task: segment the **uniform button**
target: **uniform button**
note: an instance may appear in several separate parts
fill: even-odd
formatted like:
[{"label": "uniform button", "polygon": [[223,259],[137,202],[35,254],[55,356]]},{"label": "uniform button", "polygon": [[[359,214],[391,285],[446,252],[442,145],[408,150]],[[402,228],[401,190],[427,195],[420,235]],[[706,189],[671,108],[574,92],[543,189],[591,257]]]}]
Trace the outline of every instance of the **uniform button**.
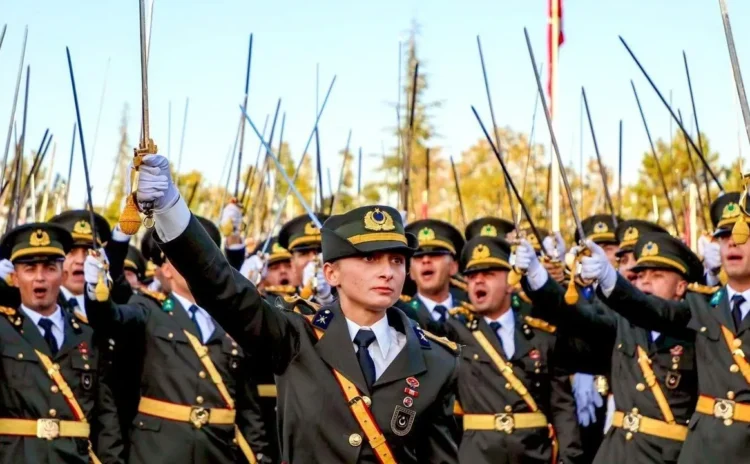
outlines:
[{"label": "uniform button", "polygon": [[109,350],[112,351],[114,350],[114,347],[113,346],[109,346]]},{"label": "uniform button", "polygon": [[49,412],[49,416],[55,418],[57,414],[57,411],[54,409],[50,409]]},{"label": "uniform button", "polygon": [[85,364],[84,367],[85,370],[89,370],[90,369],[90,365],[89,364]]},{"label": "uniform button", "polygon": [[23,359],[24,357],[23,353],[18,353],[17,358],[19,359]]},{"label": "uniform button", "polygon": [[505,386],[505,387],[507,390],[511,390],[512,389],[512,385],[510,383],[506,383]]},{"label": "uniform button", "polygon": [[138,425],[141,429],[144,425],[145,424],[141,421],[139,421]]},{"label": "uniform button", "polygon": [[707,330],[708,329],[704,326],[703,325],[700,329],[700,332],[706,332]]},{"label": "uniform button", "polygon": [[207,378],[206,377],[206,373],[204,371],[200,371],[198,374],[201,379]]},{"label": "uniform button", "polygon": [[90,358],[86,355],[82,355],[82,360],[86,361]]},{"label": "uniform button", "polygon": [[632,440],[633,436],[633,433],[631,432],[627,432],[626,435],[626,440]]},{"label": "uniform button", "polygon": [[679,366],[677,365],[679,364],[673,364],[672,366],[672,370],[677,370]]},{"label": "uniform button", "polygon": [[622,343],[618,344],[617,348],[620,349],[622,348]]},{"label": "uniform button", "polygon": [[204,398],[202,396],[198,396],[196,399],[196,401],[198,404],[202,404],[204,402]]},{"label": "uniform button", "polygon": [[479,359],[479,355],[478,354],[474,354],[473,357],[474,360],[478,360]]},{"label": "uniform button", "polygon": [[537,374],[541,373],[540,372],[540,368],[539,370],[538,368],[533,371]]},{"label": "uniform button", "polygon": [[731,419],[725,419],[724,421],[724,425],[727,426],[731,426],[733,424],[733,420]]},{"label": "uniform button", "polygon": [[728,391],[726,397],[727,395],[727,399],[732,400],[735,398],[735,393],[732,391]]},{"label": "uniform button", "polygon": [[508,413],[512,412],[512,407],[510,405],[506,405],[504,409],[506,413],[507,412]]},{"label": "uniform button", "polygon": [[729,369],[731,373],[737,373],[739,370],[739,366],[736,364],[732,364]]},{"label": "uniform button", "polygon": [[59,388],[55,385],[52,385],[50,389],[52,393],[57,393],[59,392]]},{"label": "uniform button", "polygon": [[350,445],[354,447],[357,447],[361,445],[362,441],[362,437],[359,433],[354,433],[350,435],[348,440]]},{"label": "uniform button", "polygon": [[231,353],[233,356],[237,356],[238,355],[238,351],[237,349],[233,349],[231,352]]},{"label": "uniform button", "polygon": [[632,408],[631,412],[633,413],[631,414],[637,414],[639,413],[639,409],[637,408]]},{"label": "uniform button", "polygon": [[59,372],[60,370],[60,365],[57,363],[56,362],[53,366],[53,369]]},{"label": "uniform button", "polygon": [[738,338],[737,338],[733,341],[733,345],[735,348],[739,348],[742,344],[742,340]]},{"label": "uniform button", "polygon": [[232,362],[231,366],[233,369],[237,367],[237,363],[236,362]]},{"label": "uniform button", "polygon": [[644,391],[645,389],[645,385],[643,383],[639,383],[636,385],[636,389],[640,392]]},{"label": "uniform button", "polygon": [[168,335],[169,340],[170,339],[174,338],[174,334],[170,332]]},{"label": "uniform button", "polygon": [[233,340],[231,344],[233,347],[237,347],[238,346],[236,342],[234,341]]},{"label": "uniform button", "polygon": [[236,438],[233,438],[232,441],[232,443],[236,445],[238,443]]},{"label": "uniform button", "polygon": [[371,406],[372,401],[371,401],[370,397],[367,396],[363,396],[362,399],[363,401],[368,407]]},{"label": "uniform button", "polygon": [[536,382],[535,385],[536,387],[540,387],[540,382]]},{"label": "uniform button", "polygon": [[672,356],[672,363],[679,363],[680,359],[678,356],[674,356],[673,358]]},{"label": "uniform button", "polygon": [[109,345],[115,345],[115,340],[113,339],[109,339],[108,341]]}]

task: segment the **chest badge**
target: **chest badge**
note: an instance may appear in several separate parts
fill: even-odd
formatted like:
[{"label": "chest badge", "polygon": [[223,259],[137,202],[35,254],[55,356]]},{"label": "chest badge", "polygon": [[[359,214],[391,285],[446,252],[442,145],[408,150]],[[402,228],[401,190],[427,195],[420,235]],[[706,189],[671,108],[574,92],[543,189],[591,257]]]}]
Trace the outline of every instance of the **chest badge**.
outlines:
[{"label": "chest badge", "polygon": [[391,429],[394,434],[398,436],[404,436],[409,433],[413,425],[416,415],[416,411],[405,408],[398,405],[395,407],[391,422]]},{"label": "chest badge", "polygon": [[539,350],[535,349],[533,349],[529,354],[530,358],[535,361],[540,359],[541,358],[541,354]]},{"label": "chest badge", "polygon": [[665,384],[667,388],[672,389],[676,389],[679,385],[681,378],[681,374],[673,371],[669,371],[666,376],[665,380]]},{"label": "chest badge", "polygon": [[83,373],[81,376],[81,384],[84,390],[88,391],[92,389],[93,383],[93,375],[90,373]]}]

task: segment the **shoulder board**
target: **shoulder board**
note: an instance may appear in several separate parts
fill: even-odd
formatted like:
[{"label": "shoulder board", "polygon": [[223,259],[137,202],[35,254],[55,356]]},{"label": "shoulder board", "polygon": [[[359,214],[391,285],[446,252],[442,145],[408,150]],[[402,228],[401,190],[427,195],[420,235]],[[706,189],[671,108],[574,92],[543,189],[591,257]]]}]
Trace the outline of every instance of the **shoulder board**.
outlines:
[{"label": "shoulder board", "polygon": [[157,301],[157,302],[161,304],[167,299],[167,295],[161,292],[153,290],[146,288],[142,288],[138,290],[139,293]]},{"label": "shoulder board", "polygon": [[459,354],[460,350],[459,346],[456,343],[449,340],[445,337],[440,337],[425,330],[421,330],[427,338],[447,348],[455,354]]},{"label": "shoulder board", "polygon": [[294,312],[296,312],[304,315],[309,314],[313,314],[317,312],[321,307],[321,306],[317,304],[303,298],[298,295],[294,294],[295,295],[284,295],[280,297],[283,298],[284,302],[294,307]]},{"label": "shoulder board", "polygon": [[472,310],[473,310],[473,306],[471,303],[464,301],[459,301],[459,305],[467,309]]},{"label": "shoulder board", "polygon": [[468,287],[466,283],[454,277],[450,279],[450,284],[464,291],[468,291]]},{"label": "shoulder board", "polygon": [[721,287],[717,286],[712,286],[712,287],[695,283],[690,283],[687,288],[691,292],[703,294],[707,295],[711,295],[719,291]]},{"label": "shoulder board", "polygon": [[400,300],[406,303],[409,303],[412,299],[412,297],[407,295],[402,294],[399,298]]},{"label": "shoulder board", "polygon": [[295,294],[297,289],[295,287],[288,285],[280,285],[278,286],[269,286],[264,288],[264,291],[268,293],[279,294],[290,295]]},{"label": "shoulder board", "polygon": [[519,296],[519,298],[528,304],[532,304],[532,300],[526,294],[522,289],[515,293]]},{"label": "shoulder board", "polygon": [[0,306],[0,314],[2,314],[8,316],[13,316],[15,315],[17,311],[13,308],[5,306]]},{"label": "shoulder board", "polygon": [[524,321],[530,326],[537,329],[550,333],[556,333],[556,326],[552,325],[545,321],[541,319],[534,318],[529,316],[525,316]]},{"label": "shoulder board", "polygon": [[83,323],[88,325],[89,323],[87,317],[78,311],[74,311],[73,313],[74,317]]},{"label": "shoulder board", "polygon": [[456,317],[460,317],[469,321],[473,320],[475,316],[471,309],[471,306],[461,305],[449,310],[449,315]]}]

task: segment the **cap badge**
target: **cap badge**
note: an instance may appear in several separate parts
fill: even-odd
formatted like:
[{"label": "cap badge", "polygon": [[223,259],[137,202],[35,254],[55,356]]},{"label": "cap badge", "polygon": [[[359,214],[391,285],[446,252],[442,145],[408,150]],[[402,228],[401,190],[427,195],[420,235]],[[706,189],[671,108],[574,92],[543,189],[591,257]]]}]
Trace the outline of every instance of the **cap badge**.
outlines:
[{"label": "cap badge", "polygon": [[309,236],[312,235],[321,235],[320,231],[313,222],[310,222],[305,225],[304,232],[304,234]]},{"label": "cap badge", "polygon": [[51,242],[48,233],[41,229],[37,229],[36,231],[32,233],[29,239],[29,245],[35,247],[48,246]]},{"label": "cap badge", "polygon": [[594,233],[605,233],[609,231],[608,225],[603,222],[597,222],[594,226]]},{"label": "cap badge", "polygon": [[371,231],[390,231],[395,229],[394,220],[388,213],[377,208],[374,209],[374,210],[367,212],[364,218],[364,228]]},{"label": "cap badge", "polygon": [[729,219],[734,218],[740,216],[740,209],[737,203],[732,202],[727,204],[724,208],[722,212],[722,219]]},{"label": "cap badge", "polygon": [[631,226],[627,228],[625,232],[623,237],[623,241],[637,241],[639,237],[639,232],[637,228]]},{"label": "cap badge", "polygon": [[418,238],[418,242],[421,244],[427,242],[436,240],[435,239],[435,233],[433,229],[426,227],[419,231]]},{"label": "cap badge", "polygon": [[490,224],[486,224],[488,225],[483,226],[480,233],[480,236],[497,237],[498,235],[497,230],[495,226]]},{"label": "cap badge", "polygon": [[654,256],[658,255],[659,251],[658,245],[656,243],[652,242],[648,242],[643,248],[641,252],[641,256],[646,257]]},{"label": "cap badge", "polygon": [[282,246],[277,243],[274,243],[271,250],[273,254],[278,253],[282,253],[286,251]]},{"label": "cap badge", "polygon": [[476,246],[472,252],[472,260],[476,260],[483,259],[490,257],[490,251],[488,247],[483,244],[480,244]]},{"label": "cap badge", "polygon": [[91,226],[88,222],[84,220],[80,220],[75,223],[73,229],[73,233],[78,234],[88,235],[92,234],[92,230]]}]

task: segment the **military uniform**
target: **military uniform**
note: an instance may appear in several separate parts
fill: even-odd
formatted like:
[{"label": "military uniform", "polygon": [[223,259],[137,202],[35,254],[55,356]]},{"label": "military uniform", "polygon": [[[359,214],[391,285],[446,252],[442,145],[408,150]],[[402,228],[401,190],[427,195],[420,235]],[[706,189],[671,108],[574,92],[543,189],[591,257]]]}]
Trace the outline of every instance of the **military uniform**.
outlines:
[{"label": "military uniform", "polygon": [[[19,305],[19,307],[0,307],[0,349],[2,353],[2,367],[0,371],[0,463],[88,463],[97,459],[103,463],[120,463],[123,446],[114,402],[107,383],[99,381],[106,371],[92,329],[72,314],[58,307],[54,314],[46,316]],[[62,261],[72,245],[70,234],[61,227],[44,223],[32,223],[16,228],[7,235],[0,246],[0,257],[15,262]],[[56,337],[54,327],[58,328],[61,338]]]},{"label": "military uniform", "polygon": [[[147,270],[147,266],[145,258],[141,252],[135,247],[131,245],[128,245],[128,249],[126,257],[124,261],[124,270],[128,270],[134,273],[140,283],[147,285],[147,279],[146,274]],[[151,276],[153,279],[153,274]]]},{"label": "military uniform", "polygon": [[[687,330],[658,334],[637,326],[600,303],[596,305],[581,299],[576,306],[565,305],[563,297],[564,289],[548,278],[543,287],[529,293],[539,308],[547,309],[543,315],[560,324],[563,331],[584,340],[587,347],[585,352],[573,357],[572,361],[581,360],[578,369],[587,370],[593,364],[593,374],[604,374],[611,370],[612,390],[617,408],[614,418],[614,425],[607,434],[596,457],[596,462],[607,463],[651,462],[673,463],[677,460],[688,430],[687,425],[695,409],[698,377],[695,362],[695,335]],[[702,279],[703,268],[700,261],[689,248],[680,241],[663,232],[646,232],[633,248],[637,260],[633,272],[650,268],[663,269],[681,274],[686,281],[693,282],[690,290],[702,290],[695,282]],[[611,353],[611,359],[592,363],[592,353]]]},{"label": "military uniform", "polygon": [[[322,248],[321,241],[321,233],[313,221],[306,215],[300,215],[285,223],[280,230],[277,238],[277,242],[280,247],[292,253],[298,252],[302,253],[314,251],[319,254]],[[295,291],[303,298],[318,302],[315,294],[316,289],[312,282],[305,283],[301,282],[300,287]],[[319,213],[315,215],[321,224],[329,217],[327,215]],[[322,263],[317,263],[317,266],[322,266]],[[302,274],[299,279],[302,280]]]},{"label": "military uniform", "polygon": [[[250,355],[270,356],[279,391],[279,424],[283,461],[298,463],[391,463],[456,462],[456,446],[451,437],[452,413],[457,365],[457,347],[446,341],[434,341],[396,308],[386,309],[386,319],[392,335],[404,345],[379,378],[369,387],[355,351],[347,321],[338,302],[320,308],[315,317],[307,318],[295,312],[280,311],[264,301],[253,285],[228,267],[218,250],[201,230],[186,208],[178,202],[174,207],[159,214],[172,216],[167,224],[186,223],[186,230],[159,230],[161,222],[157,215],[157,229],[165,242],[159,246],[191,284],[198,302],[235,336]],[[328,262],[347,257],[388,250],[409,255],[416,245],[413,235],[405,235],[398,212],[391,207],[359,207],[341,216],[331,216],[322,229],[323,258]]]},{"label": "military uniform", "polygon": [[[449,337],[463,346],[458,383],[458,399],[463,410],[463,435],[459,451],[459,461],[470,463],[546,463],[553,462],[582,463],[582,453],[569,377],[559,370],[556,349],[555,328],[540,320],[521,315],[510,308],[500,318],[506,323],[512,323],[514,328],[512,338],[513,351],[509,358],[499,336],[481,315],[474,313],[470,305],[465,304],[451,312],[457,315],[446,323]],[[463,273],[493,270],[510,270],[508,259],[510,245],[502,239],[478,235],[467,243],[462,256]]]},{"label": "military uniform", "polygon": [[[130,463],[185,462],[204,463],[271,462],[265,453],[268,445],[256,398],[255,385],[246,380],[250,367],[242,350],[218,323],[211,334],[204,334],[176,294],[167,295],[140,288],[126,306],[87,300],[91,324],[99,331],[118,340],[127,340],[131,358],[137,361],[135,368],[126,375],[140,380],[137,392],[127,392],[127,410],[122,413],[129,421]],[[218,231],[212,229],[214,242],[218,246]],[[203,222],[203,226],[211,230],[210,223]]]}]

